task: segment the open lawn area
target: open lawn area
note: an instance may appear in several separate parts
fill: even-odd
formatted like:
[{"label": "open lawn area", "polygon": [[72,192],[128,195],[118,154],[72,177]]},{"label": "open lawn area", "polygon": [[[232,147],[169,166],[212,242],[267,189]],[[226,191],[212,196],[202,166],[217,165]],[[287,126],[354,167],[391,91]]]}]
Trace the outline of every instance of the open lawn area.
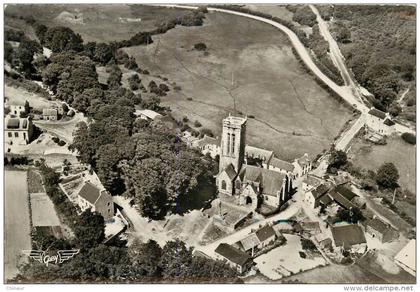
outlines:
[{"label": "open lawn area", "polygon": [[286,244],[276,248],[254,259],[260,272],[264,275],[272,280],[276,280],[307,270],[320,266],[326,265],[326,261],[321,254],[311,253],[310,255],[305,251],[306,258],[302,258],[298,252],[303,252],[301,241],[301,237],[296,235],[284,234],[286,240]]},{"label": "open lawn area", "polygon": [[[7,13],[28,16],[32,16],[40,22],[48,26],[66,26],[70,28],[81,35],[85,42],[93,41],[100,42],[120,41],[127,39],[141,31],[149,31],[155,29],[160,20],[176,16],[180,16],[189,11],[181,9],[171,9],[131,4],[115,4],[109,5],[87,4],[83,5],[71,4],[58,5],[54,4],[44,5],[9,5],[6,10]],[[7,26],[23,30],[24,27],[22,23],[7,16]]]},{"label": "open lawn area", "polygon": [[57,101],[51,101],[38,94],[30,92],[21,87],[15,87],[5,84],[4,88],[4,92],[5,96],[8,100],[8,104],[19,105],[24,105],[27,100],[31,107],[37,110],[41,110],[41,112],[43,108],[61,107],[61,102]]},{"label": "open lawn area", "polygon": [[4,251],[5,261],[4,272],[5,280],[11,279],[18,274],[18,265],[27,260],[28,258],[21,251],[31,249],[30,226],[28,202],[27,173],[26,171],[17,171],[7,170],[4,177],[5,187],[5,204],[4,208],[5,212],[5,230],[4,237],[5,243]]},{"label": "open lawn area", "polygon": [[387,139],[387,145],[375,145],[360,138],[354,140],[349,153],[352,162],[357,166],[375,171],[385,162],[390,162],[394,163],[398,170],[400,175],[399,182],[400,186],[409,190],[414,193],[416,192],[416,147],[405,142],[398,136],[392,136]]},{"label": "open lawn area", "polygon": [[[310,75],[305,72],[293,54],[290,42],[282,32],[266,24],[238,16],[229,15],[218,12],[209,12],[202,27],[177,27],[162,35],[153,36],[154,43],[150,45],[125,48],[126,52],[136,58],[141,68],[149,70],[152,75],[160,75],[167,78],[181,87],[180,91],[171,90],[162,100],[163,105],[170,106],[175,117],[179,120],[186,115],[192,123],[197,119],[202,125],[220,136],[222,119],[230,113],[240,112],[249,116],[247,130],[247,143],[253,145],[274,150],[280,158],[290,160],[306,152],[316,154],[328,148],[340,129],[352,114],[320,87]],[[194,45],[201,42],[207,45],[206,52],[194,50]],[[150,76],[140,76],[148,81],[142,83],[147,86]]]},{"label": "open lawn area", "polygon": [[46,193],[32,193],[30,195],[32,214],[33,227],[44,226],[60,226],[60,222],[55,210],[53,203]]}]

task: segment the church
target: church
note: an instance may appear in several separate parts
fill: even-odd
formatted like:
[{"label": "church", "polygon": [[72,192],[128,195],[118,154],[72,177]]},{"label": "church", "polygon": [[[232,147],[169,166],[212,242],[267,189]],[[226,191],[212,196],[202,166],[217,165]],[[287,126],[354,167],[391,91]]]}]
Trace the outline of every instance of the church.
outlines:
[{"label": "church", "polygon": [[272,167],[270,164],[273,157],[274,152],[245,145],[246,124],[247,118],[229,116],[223,120],[223,126],[221,140],[221,149],[219,165],[219,173],[216,179],[219,194],[235,197],[238,205],[248,206],[255,210],[263,204],[272,208],[277,209],[291,197],[293,186],[293,173]]}]

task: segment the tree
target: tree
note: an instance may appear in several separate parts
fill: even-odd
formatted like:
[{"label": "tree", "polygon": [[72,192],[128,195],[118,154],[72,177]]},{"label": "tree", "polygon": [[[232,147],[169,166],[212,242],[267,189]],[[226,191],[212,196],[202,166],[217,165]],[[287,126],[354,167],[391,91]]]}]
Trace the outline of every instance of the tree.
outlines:
[{"label": "tree", "polygon": [[192,249],[186,247],[185,243],[177,239],[174,241],[170,241],[166,243],[162,251],[160,263],[162,270],[162,274],[164,278],[174,279],[175,278],[182,278],[188,276],[190,273],[190,267],[192,259]]},{"label": "tree", "polygon": [[398,186],[398,182],[399,176],[398,170],[393,163],[385,163],[381,166],[380,166],[377,172],[376,176],[376,180],[379,186],[383,187],[384,188],[393,189],[397,187]]},{"label": "tree", "polygon": [[131,268],[133,276],[137,279],[140,279],[145,276],[150,277],[159,277],[161,274],[160,263],[162,252],[162,250],[155,240],[150,240],[146,243],[143,243],[136,239],[130,246],[128,249],[128,255],[131,260]]},{"label": "tree", "polygon": [[401,136],[404,141],[410,144],[415,145],[416,143],[416,136],[414,134],[408,133],[403,133]]},{"label": "tree", "polygon": [[57,27],[53,27],[48,29],[45,33],[43,39],[45,46],[49,48],[56,53],[64,51],[74,51],[79,52],[83,50],[83,41],[80,35],[75,33],[68,27],[59,26]]},{"label": "tree", "polygon": [[336,215],[337,219],[342,222],[346,222],[355,224],[359,222],[364,220],[364,217],[360,209],[356,207],[354,208],[349,209],[351,210],[343,209],[339,209]]},{"label": "tree", "polygon": [[343,166],[347,163],[347,156],[345,152],[341,150],[337,150],[333,149],[330,156],[329,160],[329,164],[328,168],[329,172],[333,169],[338,169]]},{"label": "tree", "polygon": [[24,108],[25,110],[24,111],[26,115],[29,114],[30,110],[30,106],[28,101],[26,100],[24,104]]},{"label": "tree", "polygon": [[79,216],[78,224],[74,227],[74,233],[76,237],[77,243],[80,248],[85,250],[96,246],[102,242],[105,238],[105,233],[104,218],[98,212],[92,212],[88,209]]},{"label": "tree", "polygon": [[111,72],[107,80],[108,85],[111,89],[115,89],[121,86],[122,74],[121,70],[120,69],[117,65],[115,65],[111,67]]},{"label": "tree", "polygon": [[112,59],[114,59],[114,52],[111,47],[108,44],[104,43],[98,43],[100,44],[96,44],[95,52],[93,56],[93,60],[94,60],[101,63],[101,64],[105,65]]}]

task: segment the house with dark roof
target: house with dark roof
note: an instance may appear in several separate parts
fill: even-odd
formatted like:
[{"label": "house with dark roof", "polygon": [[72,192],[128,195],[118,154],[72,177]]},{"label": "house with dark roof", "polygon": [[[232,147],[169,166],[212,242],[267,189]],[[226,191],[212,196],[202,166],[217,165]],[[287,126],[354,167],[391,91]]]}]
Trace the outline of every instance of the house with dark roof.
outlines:
[{"label": "house with dark roof", "polygon": [[236,245],[239,249],[246,252],[252,256],[257,252],[263,248],[272,244],[276,241],[277,235],[275,231],[272,226],[267,224],[263,227],[248,235],[244,238],[237,242]]},{"label": "house with dark roof", "polygon": [[363,224],[365,228],[367,234],[383,243],[391,242],[399,237],[399,235],[398,231],[388,224],[377,218],[372,218],[374,219],[367,219]]},{"label": "house with dark roof", "polygon": [[309,191],[305,193],[305,200],[304,198],[305,203],[309,205],[313,208],[317,208],[321,204],[321,198],[325,195],[327,194],[330,189],[331,185],[327,183],[323,183],[314,188],[310,189]]},{"label": "house with dark roof", "polygon": [[391,134],[395,131],[395,122],[393,122],[390,116],[386,113],[374,108],[371,108],[371,109],[366,117],[366,125],[369,130],[377,133],[384,136],[387,136]]},{"label": "house with dark roof", "polygon": [[295,177],[300,177],[308,173],[312,168],[312,161],[307,153],[305,153],[302,157],[295,159],[293,163],[292,163],[294,167],[294,173]]},{"label": "house with dark roof", "polygon": [[252,257],[247,253],[236,248],[230,245],[225,243],[221,243],[215,250],[216,255],[218,259],[225,261],[231,266],[237,270],[241,274],[247,271],[252,267],[253,263]]},{"label": "house with dark roof", "polygon": [[272,226],[268,225],[265,225],[265,226],[256,231],[255,233],[260,242],[260,247],[264,247],[275,241],[276,237],[276,234]]},{"label": "house with dark roof", "polygon": [[367,250],[367,245],[365,235],[362,229],[359,225],[351,224],[347,224],[345,225],[336,225],[331,227],[331,231],[333,239],[333,246],[336,250],[341,251],[345,250],[357,253],[363,253]]},{"label": "house with dark roof", "polygon": [[31,120],[28,116],[27,118],[12,117],[9,115],[5,117],[4,126],[4,142],[11,145],[27,145],[31,141],[33,133],[33,125]]},{"label": "house with dark roof", "polygon": [[114,204],[111,196],[104,188],[102,190],[92,183],[88,181],[85,181],[84,184],[79,191],[77,195],[77,202],[82,211],[84,211],[90,208],[92,212],[98,212],[103,216],[105,220],[109,219],[113,217],[115,213]]}]

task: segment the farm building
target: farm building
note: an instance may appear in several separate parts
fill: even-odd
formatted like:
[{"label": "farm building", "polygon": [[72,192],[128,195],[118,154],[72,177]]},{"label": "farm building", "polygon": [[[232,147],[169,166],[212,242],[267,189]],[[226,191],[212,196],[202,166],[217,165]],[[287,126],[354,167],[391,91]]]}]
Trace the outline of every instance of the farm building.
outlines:
[{"label": "farm building", "polygon": [[32,122],[30,118],[13,118],[8,115],[5,119],[4,126],[5,124],[4,135],[4,142],[13,145],[13,144],[20,145],[27,145],[30,141],[32,137],[33,133],[33,126]]},{"label": "farm building", "polygon": [[322,183],[324,184],[319,185],[315,188],[311,189],[305,193],[305,202],[313,208],[317,208],[321,203],[322,198],[325,196],[330,189],[330,185],[326,183]]},{"label": "farm building", "polygon": [[226,243],[222,243],[216,248],[215,252],[217,256],[220,260],[224,260],[226,261],[241,274],[249,270],[253,266],[253,261],[250,255]]},{"label": "farm building", "polygon": [[236,243],[239,249],[246,252],[251,254],[253,257],[257,251],[274,243],[277,238],[277,236],[272,226],[267,225],[248,235],[244,238]]},{"label": "farm building", "polygon": [[372,238],[376,238],[383,243],[391,242],[399,237],[399,235],[398,231],[391,227],[391,226],[376,218],[372,219],[370,219],[365,222],[364,222],[366,233],[372,237]]},{"label": "farm building", "polygon": [[144,120],[155,120],[157,116],[158,117],[162,116],[162,115],[154,111],[147,109],[143,109],[145,110],[136,110],[134,114],[135,114],[135,116],[139,117]]},{"label": "farm building", "polygon": [[395,263],[403,269],[409,273],[414,276],[416,276],[416,241],[417,240],[413,239],[409,241],[409,242],[394,258]]},{"label": "farm building", "polygon": [[90,208],[92,212],[98,212],[103,216],[105,220],[112,218],[114,215],[114,206],[111,195],[105,190],[101,190],[96,186],[92,183],[87,180],[79,191],[77,197],[77,202],[82,211],[86,210]]},{"label": "farm building", "polygon": [[43,109],[42,116],[44,120],[51,121],[56,121],[58,118],[58,113],[57,109],[49,108],[45,109]]},{"label": "farm building", "polygon": [[341,251],[344,250],[359,253],[364,253],[367,248],[366,239],[363,231],[361,227],[357,225],[351,224],[346,225],[337,225],[332,227],[331,230],[333,238],[333,247],[337,250]]}]

